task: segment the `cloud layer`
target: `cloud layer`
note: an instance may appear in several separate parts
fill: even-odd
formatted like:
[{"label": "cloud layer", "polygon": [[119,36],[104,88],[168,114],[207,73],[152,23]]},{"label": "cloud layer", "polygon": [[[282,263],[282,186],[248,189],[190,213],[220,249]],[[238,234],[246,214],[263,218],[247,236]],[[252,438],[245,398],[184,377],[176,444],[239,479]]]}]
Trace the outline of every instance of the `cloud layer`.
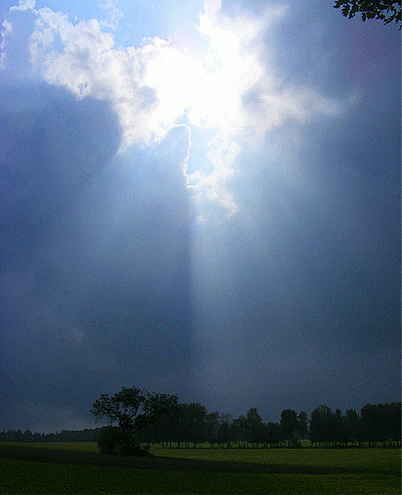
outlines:
[{"label": "cloud layer", "polygon": [[[319,94],[307,86],[297,87],[281,78],[262,56],[267,47],[263,43],[268,30],[285,19],[287,7],[271,9],[259,17],[244,13],[234,18],[222,13],[220,0],[205,1],[198,28],[200,43],[193,51],[174,42],[156,38],[145,40],[142,47],[123,47],[116,44],[112,31],[96,19],[72,22],[66,14],[45,8],[34,10],[36,17],[34,30],[30,36],[29,47],[32,65],[38,69],[48,83],[66,88],[80,99],[89,96],[102,100],[110,101],[119,118],[123,133],[122,150],[136,143],[147,145],[161,140],[169,130],[180,124],[210,129],[215,133],[208,143],[209,151],[205,158],[207,165],[190,174],[183,163],[189,186],[199,203],[206,200],[220,204],[229,215],[236,213],[238,205],[229,184],[238,167],[236,160],[245,140],[261,140],[269,131],[290,122],[303,124],[318,116],[333,116],[339,114],[341,105]],[[17,9],[23,11],[33,8],[33,4],[22,2]]]}]

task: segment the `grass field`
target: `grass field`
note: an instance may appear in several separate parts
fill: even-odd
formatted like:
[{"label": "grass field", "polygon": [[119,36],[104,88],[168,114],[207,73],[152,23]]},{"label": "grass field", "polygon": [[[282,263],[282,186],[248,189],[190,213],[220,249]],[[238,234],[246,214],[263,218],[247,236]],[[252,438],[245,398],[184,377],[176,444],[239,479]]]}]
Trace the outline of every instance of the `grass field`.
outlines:
[{"label": "grass field", "polygon": [[225,449],[219,450],[197,449],[152,449],[151,452],[159,456],[178,457],[191,459],[238,462],[251,462],[268,464],[318,466],[339,467],[362,471],[392,473],[399,476],[401,466],[401,451],[397,449],[301,449]]},{"label": "grass field", "polygon": [[[153,449],[153,453],[158,456],[182,459],[196,459],[222,465],[222,472],[212,472],[188,469],[142,469],[108,465],[84,465],[61,462],[41,462],[33,460],[18,460],[11,458],[0,458],[1,481],[0,492],[4,494],[27,494],[112,493],[139,494],[166,493],[275,494],[346,494],[383,494],[395,495],[401,493],[400,474],[400,449],[354,449],[347,450],[333,449],[329,450],[313,449],[309,450],[291,449],[259,450]],[[84,443],[28,444],[31,448],[46,447],[48,455],[56,461],[61,449],[71,451],[71,457],[80,452],[97,452],[96,444]],[[274,465],[278,468],[276,473],[232,472],[226,469],[228,461],[235,463]],[[328,474],[300,474],[298,469],[311,470],[318,467]]]}]

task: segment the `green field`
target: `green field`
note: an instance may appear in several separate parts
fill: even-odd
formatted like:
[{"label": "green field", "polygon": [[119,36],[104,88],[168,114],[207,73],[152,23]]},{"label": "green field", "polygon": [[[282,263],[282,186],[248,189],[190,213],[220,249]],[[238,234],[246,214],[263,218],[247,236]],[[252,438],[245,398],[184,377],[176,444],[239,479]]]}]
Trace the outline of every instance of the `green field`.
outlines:
[{"label": "green field", "polygon": [[272,464],[320,466],[341,467],[355,469],[360,471],[392,473],[396,475],[400,474],[401,451],[397,449],[370,449],[365,449],[250,449],[221,449],[217,450],[201,449],[150,449],[153,454],[163,456],[205,460],[240,462],[248,462]]},{"label": "green field", "polygon": [[[297,470],[297,466],[317,466],[321,468],[328,468],[328,474],[282,474],[187,471],[172,471],[156,469],[140,469],[111,466],[82,465],[1,458],[1,494],[18,494],[51,493],[55,494],[82,493],[142,493],[146,494],[159,493],[165,494],[169,493],[274,494],[346,494],[393,494],[401,494],[400,473],[400,449],[330,449],[326,450],[316,449],[229,450],[207,449],[152,449],[154,455],[187,459],[197,459],[218,462],[240,462],[266,464],[273,464]],[[33,448],[38,447],[54,449],[55,457],[58,450],[97,452],[96,444],[88,443],[60,443],[56,444],[28,444]]]}]

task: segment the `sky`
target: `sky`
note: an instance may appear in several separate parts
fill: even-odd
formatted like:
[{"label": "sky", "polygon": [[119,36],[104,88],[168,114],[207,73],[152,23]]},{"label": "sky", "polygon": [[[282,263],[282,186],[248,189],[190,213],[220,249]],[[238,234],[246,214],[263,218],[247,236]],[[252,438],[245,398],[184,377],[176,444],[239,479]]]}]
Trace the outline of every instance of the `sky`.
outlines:
[{"label": "sky", "polygon": [[96,427],[89,410],[101,393],[112,394],[127,386],[178,395],[181,402],[200,402],[209,410],[238,416],[255,406],[265,421],[278,421],[283,409],[310,412],[321,403],[341,410],[400,400],[400,167],[401,133],[400,32],[397,25],[345,19],[329,0],[235,1],[32,0],[3,0],[0,11],[1,320],[1,390],[0,427],[45,432]]}]

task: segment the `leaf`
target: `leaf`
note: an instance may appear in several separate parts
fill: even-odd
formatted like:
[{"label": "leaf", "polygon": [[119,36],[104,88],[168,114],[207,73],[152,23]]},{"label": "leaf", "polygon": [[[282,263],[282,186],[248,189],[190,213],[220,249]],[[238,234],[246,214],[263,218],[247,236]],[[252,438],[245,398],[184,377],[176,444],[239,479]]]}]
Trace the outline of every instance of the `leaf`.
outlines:
[{"label": "leaf", "polygon": [[342,13],[346,18],[349,12],[349,7],[348,5],[344,5],[344,7],[342,9]]}]

